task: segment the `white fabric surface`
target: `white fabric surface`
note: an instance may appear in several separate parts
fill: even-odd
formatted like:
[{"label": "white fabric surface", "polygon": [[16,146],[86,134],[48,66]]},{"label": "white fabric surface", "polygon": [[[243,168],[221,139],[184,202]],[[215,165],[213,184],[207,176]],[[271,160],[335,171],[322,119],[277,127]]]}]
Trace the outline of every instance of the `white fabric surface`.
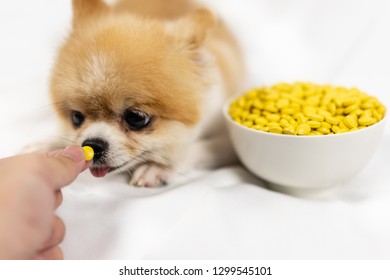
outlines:
[{"label": "white fabric surface", "polygon": [[[67,259],[390,259],[390,133],[388,126],[377,152],[364,170],[344,185],[340,191],[326,199],[318,200],[302,199],[271,191],[239,165],[211,170],[194,170],[174,186],[158,189],[140,189],[129,187],[122,176],[100,179],[93,178],[88,171],[64,191],[64,202],[59,211],[67,227],[67,234],[62,247]],[[210,0],[205,2],[216,9],[232,28],[242,44],[248,67],[247,87],[298,80],[357,87],[378,97],[389,107],[390,101],[389,89],[390,71],[390,2],[385,0]],[[57,124],[49,105],[47,81],[56,49],[69,28],[71,14],[70,1],[36,0],[2,1],[0,12],[0,157],[14,155],[25,145],[55,135]]]}]

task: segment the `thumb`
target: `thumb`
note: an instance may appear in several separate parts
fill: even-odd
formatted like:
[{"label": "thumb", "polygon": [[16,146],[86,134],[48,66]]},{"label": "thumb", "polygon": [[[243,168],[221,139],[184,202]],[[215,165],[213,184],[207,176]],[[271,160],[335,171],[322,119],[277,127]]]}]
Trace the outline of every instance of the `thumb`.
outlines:
[{"label": "thumb", "polygon": [[69,146],[62,150],[58,150],[46,153],[47,156],[44,162],[47,176],[45,177],[50,181],[51,185],[58,189],[69,184],[76,179],[79,174],[86,169],[90,165],[85,161],[85,157],[83,149],[79,146],[73,145]]}]

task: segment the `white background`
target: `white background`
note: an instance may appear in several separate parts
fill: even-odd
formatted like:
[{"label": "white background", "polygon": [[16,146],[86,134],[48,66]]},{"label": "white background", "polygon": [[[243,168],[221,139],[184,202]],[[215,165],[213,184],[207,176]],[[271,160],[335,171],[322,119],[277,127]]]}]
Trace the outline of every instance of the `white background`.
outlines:
[{"label": "white background", "polygon": [[[59,211],[67,226],[67,235],[63,245],[66,258],[73,259],[390,259],[390,133],[387,125],[385,134],[377,152],[364,170],[343,186],[339,192],[324,200],[301,199],[270,191],[263,187],[263,183],[250,175],[240,165],[214,170],[194,170],[187,181],[178,186],[157,190],[136,189],[128,186],[122,177],[95,179],[86,172],[64,192],[64,203]],[[390,71],[390,2],[385,0],[210,0],[204,1],[216,9],[230,26],[240,41],[247,61],[247,87],[270,84],[281,81],[307,81],[357,87],[377,97],[389,107],[390,101],[389,89]],[[49,105],[47,83],[56,50],[69,29],[71,17],[70,1],[34,0],[13,0],[0,3],[0,157],[13,155],[27,144],[53,136],[56,131],[56,122]]]}]

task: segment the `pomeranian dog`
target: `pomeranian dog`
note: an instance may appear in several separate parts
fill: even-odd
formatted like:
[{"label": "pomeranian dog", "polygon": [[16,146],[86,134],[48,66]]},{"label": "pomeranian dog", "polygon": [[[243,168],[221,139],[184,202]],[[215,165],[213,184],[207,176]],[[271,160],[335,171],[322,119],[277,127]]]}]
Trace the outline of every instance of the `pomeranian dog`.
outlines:
[{"label": "pomeranian dog", "polygon": [[210,137],[220,123],[216,120],[221,114],[221,104],[226,97],[238,91],[242,80],[242,63],[238,46],[222,22],[207,9],[189,0],[122,0],[110,5],[101,0],[73,0],[73,24],[71,32],[60,49],[52,72],[50,88],[52,104],[61,122],[62,135],[73,143],[91,146],[95,154],[90,170],[93,176],[102,177],[109,173],[123,172],[130,174],[130,185],[152,187],[165,184],[173,172],[185,162],[194,143],[203,137]]}]

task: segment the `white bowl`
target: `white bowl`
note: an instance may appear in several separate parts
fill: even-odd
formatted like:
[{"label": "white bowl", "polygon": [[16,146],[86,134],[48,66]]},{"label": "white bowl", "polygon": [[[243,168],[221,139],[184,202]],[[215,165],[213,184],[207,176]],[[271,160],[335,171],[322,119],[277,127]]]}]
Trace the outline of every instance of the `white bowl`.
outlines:
[{"label": "white bowl", "polygon": [[269,187],[275,190],[299,196],[310,196],[325,193],[336,188],[363,169],[374,154],[385,128],[386,115],[380,122],[366,128],[341,134],[317,136],[299,136],[270,133],[251,129],[237,123],[229,117],[228,110],[231,103],[236,97],[227,101],[224,106],[223,111],[232,143],[239,158],[249,171],[270,183]]}]

